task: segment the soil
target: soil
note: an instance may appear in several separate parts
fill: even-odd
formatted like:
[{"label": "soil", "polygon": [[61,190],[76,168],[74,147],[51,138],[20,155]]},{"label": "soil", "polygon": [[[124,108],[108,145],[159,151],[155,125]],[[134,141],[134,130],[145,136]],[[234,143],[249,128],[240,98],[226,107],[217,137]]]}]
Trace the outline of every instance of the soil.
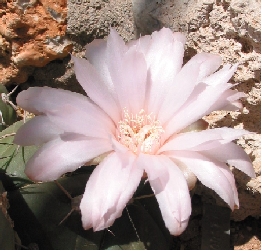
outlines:
[{"label": "soil", "polygon": [[[230,221],[230,250],[261,250],[261,217],[257,218],[250,216],[242,221]],[[186,229],[181,235],[173,239],[173,244],[172,249],[197,250],[201,250],[202,234],[202,230],[203,204],[200,196],[194,195],[192,199],[192,211],[191,218],[189,221],[188,227]]]},{"label": "soil", "polygon": [[261,218],[257,219],[256,219],[252,217],[247,217],[244,221],[238,222],[231,222],[231,242],[232,248],[233,246],[235,250],[261,250]]}]

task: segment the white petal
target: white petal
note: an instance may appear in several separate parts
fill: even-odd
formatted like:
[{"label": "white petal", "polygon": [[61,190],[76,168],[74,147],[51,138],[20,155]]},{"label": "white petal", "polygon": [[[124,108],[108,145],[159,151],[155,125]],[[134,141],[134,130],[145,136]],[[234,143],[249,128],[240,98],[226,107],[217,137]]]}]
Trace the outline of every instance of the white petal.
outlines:
[{"label": "white petal", "polygon": [[230,165],[234,166],[251,177],[254,178],[256,177],[252,163],[249,157],[246,153],[241,147],[237,145],[232,142],[229,143],[220,145],[220,147],[209,149],[208,149],[203,153],[222,162],[226,162]]},{"label": "white petal", "polygon": [[238,64],[236,64],[232,66],[230,65],[225,65],[222,69],[211,75],[203,79],[202,82],[206,83],[206,84],[215,86],[218,85],[228,82],[234,73],[237,69]]},{"label": "white petal", "polygon": [[[157,158],[153,158],[151,159],[148,155],[148,160],[147,167],[146,171],[148,175],[150,184],[155,194],[166,226],[172,235],[180,235],[184,231],[187,226],[188,222],[191,212],[191,201],[187,184],[182,172],[180,170],[168,157],[164,156],[157,156]],[[164,173],[157,177],[158,170],[154,167],[160,166]],[[153,168],[151,169],[151,165]],[[151,179],[155,177],[155,179]]]},{"label": "white petal", "polygon": [[210,106],[214,105],[220,98],[224,91],[230,88],[232,86],[229,84],[222,84],[224,85],[213,86],[209,86],[201,93],[196,97],[191,97],[191,99],[195,98],[192,102],[188,101],[189,103],[183,106],[170,120],[165,126],[165,134],[164,134],[166,139],[173,134],[178,132],[199,119],[206,115],[210,113]]},{"label": "white petal", "polygon": [[38,181],[50,181],[55,180],[63,174],[67,172],[71,172],[75,170],[88,161],[99,155],[112,150],[111,146],[106,140],[96,139],[91,140],[79,135],[70,134],[72,135],[67,135],[62,139],[58,138],[48,142],[33,155],[31,159],[27,162],[25,172],[28,177],[33,180]]},{"label": "white petal", "polygon": [[60,128],[68,132],[78,133],[86,135],[86,136],[108,138],[108,134],[115,133],[115,125],[105,112],[95,105],[86,97],[80,94],[64,90],[46,87],[32,87],[27,90],[20,93],[17,98],[18,105],[27,110],[39,114],[46,114],[50,120]]},{"label": "white petal", "polygon": [[100,76],[106,84],[109,89],[110,89],[111,93],[115,99],[117,98],[114,85],[111,78],[106,61],[107,41],[103,39],[95,39],[95,40],[91,42],[92,43],[86,45],[86,51],[85,55],[87,59],[94,67],[99,74]]},{"label": "white petal", "polygon": [[215,110],[228,110],[233,111],[237,110],[242,109],[243,106],[239,100],[239,98],[246,97],[245,93],[241,92],[236,91],[238,90],[234,90],[228,89],[230,90],[227,90],[222,94],[220,99],[212,106],[210,107],[209,112],[211,112]]},{"label": "white petal", "polygon": [[96,71],[94,67],[86,60],[81,58],[77,58],[73,56],[72,57],[75,67],[75,71],[77,79],[89,97],[103,110],[113,119],[116,124],[120,120],[121,112],[118,104],[113,94],[111,89],[110,91],[111,86],[100,77],[100,72]]},{"label": "white petal", "polygon": [[65,90],[47,87],[31,87],[26,90],[19,93],[17,97],[17,104],[24,109],[28,111],[33,113],[38,114],[46,113],[58,110],[58,109],[62,109],[64,105],[69,104],[73,106],[80,107],[84,109],[88,109],[91,104],[87,97],[77,93]]},{"label": "white petal", "polygon": [[152,35],[152,40],[150,46],[146,55],[146,60],[148,67],[148,75],[147,98],[147,107],[148,111],[153,113],[157,115],[158,111],[166,97],[169,91],[169,89],[175,82],[177,73],[181,68],[183,60],[184,48],[184,37],[176,36],[168,29],[164,28],[158,32],[154,32]]},{"label": "white petal", "polygon": [[83,198],[80,205],[83,227],[86,229],[93,227],[94,231],[98,231],[111,226],[115,220],[117,218],[121,216],[123,210],[135,191],[140,182],[143,172],[134,165],[135,157],[133,154],[127,153],[123,158],[124,162],[120,159],[116,153],[112,153],[103,160],[96,168],[88,180]]},{"label": "white petal", "polygon": [[[212,148],[216,147],[218,145],[225,144],[242,136],[250,133],[251,132],[241,129],[235,129],[224,127],[222,128],[218,128],[205,130],[198,132],[194,132],[196,131],[191,132],[181,133],[176,135],[170,139],[159,149],[158,154],[166,151],[179,150],[188,150],[201,151]],[[214,145],[213,147],[213,143],[215,143]]]},{"label": "white petal", "polygon": [[229,205],[232,210],[234,209],[235,202],[233,189],[231,183],[228,179],[226,175],[219,169],[226,165],[213,159],[210,159],[199,153],[191,151],[174,151],[170,156],[182,162],[195,174],[202,184],[212,189]]},{"label": "white petal", "polygon": [[58,137],[61,134],[65,131],[58,127],[54,124],[45,116],[38,116],[25,123],[22,127],[20,127],[15,136],[13,142],[16,144],[24,146],[35,145],[40,145]]},{"label": "white petal", "polygon": [[220,56],[215,54],[207,53],[202,52],[197,54],[189,60],[189,61],[184,67],[187,65],[188,65],[188,67],[192,66],[195,64],[201,65],[200,66],[199,73],[198,77],[197,82],[201,82],[206,76],[208,76],[213,73],[218,69],[222,62],[222,60]]},{"label": "white petal", "polygon": [[[111,28],[110,33],[107,39],[107,44],[104,56],[104,64],[105,64],[112,82],[112,88],[115,92],[115,98],[119,99],[117,91],[119,92],[116,87],[116,84],[114,79],[112,79],[112,74],[117,76],[117,74],[121,74],[121,69],[123,66],[123,57],[127,50],[127,47],[122,39],[118,34],[115,29]],[[118,100],[118,103],[121,104],[121,100]],[[119,87],[123,88],[125,87],[121,86]]]},{"label": "white petal", "polygon": [[127,43],[128,48],[136,47],[137,49],[138,50],[144,54],[145,55],[146,55],[151,44],[151,37],[150,35],[146,35],[144,36],[143,36],[136,40],[132,40]]},{"label": "white petal", "polygon": [[[163,28],[159,31],[153,32],[151,37],[151,43],[146,54],[146,60],[149,67],[153,75],[152,78],[157,77],[159,69],[158,70],[159,63],[165,63],[169,70],[168,62],[172,62],[174,74],[176,74],[181,68],[183,61],[185,39],[184,35],[172,32],[171,29]],[[168,55],[166,53],[166,48],[171,45],[173,49],[172,54]],[[167,56],[168,57],[164,57],[164,55]]]},{"label": "white petal", "polygon": [[163,168],[164,165],[168,165],[168,163],[170,163],[169,159],[164,158],[160,157],[157,155],[150,155],[141,153],[138,157],[137,162],[136,161],[137,166],[146,172],[149,180],[152,180],[162,177],[162,179],[167,178],[166,182],[168,181],[169,177],[168,170],[165,168]]},{"label": "white petal", "polygon": [[163,105],[162,105],[158,116],[162,123],[165,123],[187,100],[193,92],[198,83],[205,77],[209,75],[215,71],[220,65],[222,60],[220,56],[207,53],[199,53],[189,60],[178,73],[175,79],[173,84],[167,94],[167,95],[163,101]]},{"label": "white petal", "polygon": [[166,138],[175,133],[181,130],[192,123],[199,119],[208,114],[212,111],[221,109],[221,101],[223,104],[223,99],[228,103],[223,95],[232,85],[228,84],[227,82],[232,76],[238,65],[234,65],[233,67],[227,66],[215,73],[206,78],[203,79],[203,82],[208,85],[203,91],[195,93],[189,97],[187,101],[166,125],[166,132],[165,134]]},{"label": "white petal", "polygon": [[220,171],[222,171],[225,176],[226,176],[228,180],[231,185],[232,191],[233,191],[235,207],[233,208],[239,208],[239,203],[238,194],[235,182],[234,176],[228,166],[221,164],[219,167]]},{"label": "white petal", "polygon": [[62,110],[53,111],[48,113],[47,115],[51,122],[58,126],[67,132],[79,133],[91,137],[93,137],[109,139],[109,135],[115,133],[115,126],[106,114],[103,114],[101,110],[97,106],[90,105],[88,110],[84,110],[80,107],[76,107],[69,105],[64,105]]},{"label": "white petal", "polygon": [[122,109],[126,108],[130,112],[134,114],[138,114],[140,110],[144,108],[145,91],[147,78],[147,68],[145,60],[143,54],[137,51],[135,47],[133,47],[125,53],[122,57],[116,58],[117,62],[115,61],[110,62],[109,67],[111,76],[116,88],[118,99]]}]

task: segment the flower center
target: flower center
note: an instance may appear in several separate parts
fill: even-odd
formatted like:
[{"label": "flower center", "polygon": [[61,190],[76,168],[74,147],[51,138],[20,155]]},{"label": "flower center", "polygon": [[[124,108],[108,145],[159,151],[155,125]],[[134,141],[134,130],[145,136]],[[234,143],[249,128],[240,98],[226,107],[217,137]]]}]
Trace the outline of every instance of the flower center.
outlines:
[{"label": "flower center", "polygon": [[136,154],[141,152],[146,153],[153,153],[159,148],[160,144],[161,135],[164,131],[162,126],[161,126],[159,121],[151,114],[147,115],[143,109],[138,113],[134,115],[129,113],[127,109],[124,109],[124,119],[119,122],[117,134],[118,140]]}]

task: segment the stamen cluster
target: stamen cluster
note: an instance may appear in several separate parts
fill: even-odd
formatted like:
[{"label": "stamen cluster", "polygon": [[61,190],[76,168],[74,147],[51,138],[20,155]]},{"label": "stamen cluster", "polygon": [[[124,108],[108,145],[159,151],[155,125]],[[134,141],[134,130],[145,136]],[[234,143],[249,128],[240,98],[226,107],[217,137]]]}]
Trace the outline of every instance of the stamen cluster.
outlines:
[{"label": "stamen cluster", "polygon": [[159,147],[160,143],[161,136],[164,131],[162,127],[156,117],[151,114],[146,114],[142,108],[139,113],[134,115],[129,113],[127,109],[124,109],[123,115],[124,119],[119,122],[118,128],[117,132],[118,140],[132,151],[135,153],[143,152],[144,153],[152,153]]}]

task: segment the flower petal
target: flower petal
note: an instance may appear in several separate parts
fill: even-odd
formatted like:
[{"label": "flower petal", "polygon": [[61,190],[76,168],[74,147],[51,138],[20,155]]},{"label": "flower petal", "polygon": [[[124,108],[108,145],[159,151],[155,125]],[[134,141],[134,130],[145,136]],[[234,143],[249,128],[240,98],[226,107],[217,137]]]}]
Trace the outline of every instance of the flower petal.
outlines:
[{"label": "flower petal", "polygon": [[102,39],[95,39],[90,43],[85,46],[86,49],[85,56],[90,63],[100,72],[101,69],[98,67],[101,67],[105,62],[104,57],[105,59],[105,54],[107,46],[107,44],[106,40]]},{"label": "flower petal", "polygon": [[226,110],[233,111],[238,110],[243,108],[242,103],[239,101],[239,97],[240,98],[246,97],[246,94],[242,92],[238,92],[237,90],[233,90],[229,89],[230,90],[227,90],[222,94],[220,99],[212,106],[210,107],[209,112],[211,112],[215,110]]},{"label": "flower petal", "polygon": [[107,86],[115,100],[117,100],[117,97],[114,85],[113,83],[109,72],[107,63],[105,59],[108,45],[107,46],[107,41],[103,39],[96,39],[91,42],[91,43],[86,45],[86,51],[85,55],[87,59],[94,67],[103,81]]},{"label": "flower petal", "polygon": [[77,107],[69,105],[64,105],[62,110],[53,111],[48,113],[47,115],[51,122],[58,126],[67,132],[70,132],[82,134],[86,136],[93,137],[109,139],[109,135],[114,134],[115,132],[115,126],[112,122],[107,116],[107,115],[102,113],[102,112],[98,107],[90,105],[89,110],[84,110],[80,107]]},{"label": "flower petal", "polygon": [[[230,68],[230,66],[225,67],[219,71],[213,74],[208,77],[203,79],[203,82],[208,85],[203,91],[195,93],[189,97],[187,101],[170,120],[165,127],[165,137],[166,139],[173,134],[177,132],[211,112],[211,108],[212,106],[212,111],[221,109],[221,102],[225,102],[223,106],[229,103],[228,102],[223,95],[232,85],[227,82],[232,76],[238,65],[235,65]],[[214,78],[214,74],[217,78],[219,79]],[[224,98],[224,100],[221,99]]]},{"label": "flower petal", "polygon": [[231,186],[233,193],[234,197],[234,201],[235,205],[234,208],[237,209],[239,208],[239,203],[238,194],[235,182],[234,176],[230,169],[229,168],[229,167],[224,164],[220,163],[222,164],[219,167],[220,171],[224,174],[231,185]]},{"label": "flower petal", "polygon": [[31,87],[26,90],[19,93],[17,97],[17,104],[24,109],[35,114],[39,114],[51,112],[63,108],[64,105],[69,104],[73,106],[80,107],[84,109],[88,109],[91,104],[87,97],[77,93],[65,90],[47,87]]},{"label": "flower petal", "polygon": [[13,142],[16,144],[24,146],[36,145],[40,145],[56,138],[60,136],[58,135],[64,133],[64,132],[65,131],[58,127],[50,121],[47,117],[48,116],[38,116],[33,118],[29,121],[25,123],[22,127],[20,127],[15,136]]},{"label": "flower petal", "polygon": [[175,159],[177,159],[182,162],[195,174],[202,184],[212,189],[229,205],[232,210],[234,209],[235,202],[233,189],[231,183],[228,179],[224,172],[219,169],[223,168],[224,164],[215,160],[216,159],[210,159],[199,153],[191,151],[175,151],[169,154],[169,155]]},{"label": "flower petal", "polygon": [[168,170],[162,167],[170,162],[164,158],[160,157],[157,155],[152,155],[140,153],[136,162],[137,166],[146,172],[149,180],[154,180],[160,177],[166,177],[167,180],[165,181],[167,182],[169,178]]},{"label": "flower petal", "polygon": [[162,124],[171,118],[180,107],[186,102],[196,86],[202,78],[209,74],[214,72],[218,68],[221,63],[221,59],[219,56],[207,53],[200,53],[193,57],[181,70],[177,75],[175,80],[172,86],[171,86],[162,102],[161,109],[160,109],[158,117]]},{"label": "flower petal", "polygon": [[46,87],[33,87],[20,93],[17,98],[18,105],[27,110],[39,114],[46,114],[51,122],[55,123],[60,128],[68,132],[78,133],[93,137],[106,137],[107,139],[109,133],[115,133],[115,126],[106,113],[97,106],[90,102],[88,98],[80,94],[64,90]]},{"label": "flower petal", "polygon": [[[173,71],[175,75],[181,68],[183,61],[185,39],[185,36],[180,33],[174,33],[169,29],[163,27],[160,31],[156,31],[152,33],[151,38],[151,42],[146,53],[145,54],[147,63],[149,68],[150,68],[153,75],[152,78],[158,77],[159,69],[159,63],[164,64],[169,70],[168,62],[173,66]],[[166,54],[166,50],[170,44],[173,49],[172,54]]]},{"label": "flower petal", "polygon": [[102,109],[113,119],[116,124],[119,120],[121,115],[118,106],[119,106],[112,92],[112,86],[103,80],[95,69],[87,60],[81,58],[77,58],[73,56],[72,57],[75,67],[75,73],[78,81],[84,89],[87,95]]},{"label": "flower petal", "polygon": [[[108,63],[109,71],[115,87],[120,105],[123,111],[125,109],[134,114],[137,114],[144,107],[145,91],[146,84],[147,78],[147,66],[143,54],[136,50],[136,47],[132,47],[131,49],[127,51],[124,55],[111,59]],[[115,55],[109,55],[112,57]]]},{"label": "flower petal", "polygon": [[135,191],[139,184],[143,173],[143,170],[136,168],[134,162],[136,157],[132,154],[128,153],[124,156],[125,162],[123,162],[116,153],[112,153],[103,160],[94,170],[87,183],[84,195],[80,205],[82,216],[82,221],[84,229],[88,229],[93,227],[94,231],[99,231],[111,226],[115,220],[117,218],[121,216],[123,210]]},{"label": "flower petal", "polygon": [[208,76],[201,81],[206,84],[214,86],[219,85],[225,83],[227,83],[230,79],[234,73],[237,69],[238,65],[236,64],[232,66],[230,65],[226,65],[221,69],[213,74],[209,76]]},{"label": "flower petal", "polygon": [[31,179],[35,181],[50,181],[55,180],[63,174],[67,172],[71,172],[75,170],[88,161],[99,155],[112,150],[111,146],[106,140],[96,139],[88,139],[82,135],[70,134],[72,135],[67,135],[63,138],[58,138],[48,142],[43,147],[39,149],[27,163],[25,171],[26,175]]},{"label": "flower petal", "polygon": [[148,50],[145,56],[148,67],[149,77],[149,82],[147,86],[147,107],[148,111],[153,113],[157,115],[158,111],[166,97],[169,91],[169,88],[173,85],[176,78],[176,74],[181,68],[183,60],[184,48],[185,39],[183,35],[180,36],[172,33],[169,29],[164,28],[157,32],[152,33],[152,40]]},{"label": "flower petal", "polygon": [[152,38],[151,40],[151,35],[146,35],[144,36],[143,36],[136,40],[132,40],[130,41],[126,44],[129,49],[135,46],[136,48],[137,46],[137,49],[145,55],[146,55],[151,44]]},{"label": "flower petal", "polygon": [[216,104],[225,90],[229,89],[232,86],[229,84],[222,84],[224,85],[213,86],[209,86],[201,93],[196,97],[194,97],[194,100],[185,105],[181,108],[179,110],[165,125],[165,139],[169,138],[171,135],[176,133],[183,129],[194,122],[200,119],[204,116],[210,113],[210,106]]},{"label": "flower petal", "polygon": [[197,54],[189,60],[189,62],[184,66],[184,68],[187,64],[189,68],[195,64],[199,64],[200,66],[199,74],[198,77],[197,82],[202,82],[203,78],[204,78],[215,72],[218,69],[222,62],[222,58],[218,55],[213,54],[209,53],[202,52]]},{"label": "flower petal", "polygon": [[231,142],[230,143],[224,144],[223,144],[219,147],[205,150],[203,153],[211,158],[214,158],[222,162],[227,162],[228,164],[233,166],[237,168],[251,177],[254,178],[256,177],[252,163],[246,152],[239,146]]},{"label": "flower petal", "polygon": [[222,144],[225,144],[242,136],[250,133],[251,132],[241,129],[235,129],[225,127],[221,128],[217,128],[205,130],[198,132],[191,132],[181,133],[176,135],[167,142],[159,149],[158,154],[168,151],[177,150],[188,150],[199,151],[208,150]]},{"label": "flower petal", "polygon": [[[187,184],[182,172],[180,170],[175,164],[175,163],[165,156],[157,156],[157,158],[152,158],[148,157],[147,169],[146,171],[148,175],[150,184],[155,194],[166,226],[169,230],[172,235],[180,235],[184,231],[187,226],[188,222],[191,212],[191,201]],[[157,177],[156,172],[156,168],[151,169],[150,167],[152,166],[156,167],[158,164],[163,170],[164,174]]]}]

